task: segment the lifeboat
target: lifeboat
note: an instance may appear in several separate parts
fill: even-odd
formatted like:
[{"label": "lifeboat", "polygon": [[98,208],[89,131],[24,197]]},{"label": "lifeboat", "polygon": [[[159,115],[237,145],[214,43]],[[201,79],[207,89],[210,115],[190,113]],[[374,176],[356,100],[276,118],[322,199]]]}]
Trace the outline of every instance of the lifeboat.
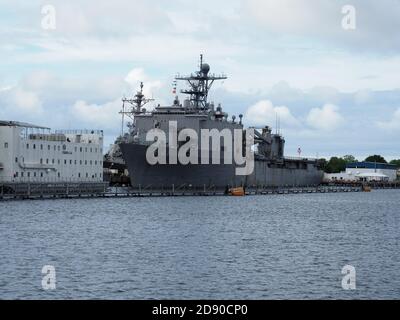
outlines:
[{"label": "lifeboat", "polygon": [[231,188],[229,191],[229,195],[234,196],[245,196],[245,191],[243,187],[238,187],[240,188]]},{"label": "lifeboat", "polygon": [[364,192],[371,192],[372,190],[372,188],[371,187],[367,185],[363,185],[362,190]]}]

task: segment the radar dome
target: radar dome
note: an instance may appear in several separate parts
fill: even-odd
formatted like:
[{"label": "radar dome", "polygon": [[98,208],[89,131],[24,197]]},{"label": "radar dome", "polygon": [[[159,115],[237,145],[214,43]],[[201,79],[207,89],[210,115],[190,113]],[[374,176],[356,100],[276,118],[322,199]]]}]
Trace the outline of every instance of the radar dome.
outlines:
[{"label": "radar dome", "polygon": [[203,74],[208,74],[210,70],[210,65],[208,64],[202,64],[201,71]]}]

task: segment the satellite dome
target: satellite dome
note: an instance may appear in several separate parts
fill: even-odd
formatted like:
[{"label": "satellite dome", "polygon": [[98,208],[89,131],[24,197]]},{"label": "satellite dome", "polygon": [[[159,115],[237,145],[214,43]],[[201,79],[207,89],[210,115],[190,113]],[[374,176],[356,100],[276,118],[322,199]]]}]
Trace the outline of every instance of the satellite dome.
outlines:
[{"label": "satellite dome", "polygon": [[208,74],[210,70],[210,65],[208,64],[202,64],[201,71],[203,74]]}]

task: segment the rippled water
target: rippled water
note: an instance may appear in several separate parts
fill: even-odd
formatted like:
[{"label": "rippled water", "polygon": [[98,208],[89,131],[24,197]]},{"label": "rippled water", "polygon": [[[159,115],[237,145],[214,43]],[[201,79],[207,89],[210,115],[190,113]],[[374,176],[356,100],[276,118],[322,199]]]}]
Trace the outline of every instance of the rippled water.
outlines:
[{"label": "rippled water", "polygon": [[[400,299],[400,190],[388,190],[369,193],[318,194],[261,196],[240,198],[213,197],[155,198],[33,201],[0,203],[0,298],[5,299],[71,299],[259,299],[337,298],[346,299],[381,298]],[[357,269],[357,291],[344,291],[341,286],[341,268],[348,263]],[[54,265],[56,269],[57,290],[45,292],[41,287],[43,265]]]}]

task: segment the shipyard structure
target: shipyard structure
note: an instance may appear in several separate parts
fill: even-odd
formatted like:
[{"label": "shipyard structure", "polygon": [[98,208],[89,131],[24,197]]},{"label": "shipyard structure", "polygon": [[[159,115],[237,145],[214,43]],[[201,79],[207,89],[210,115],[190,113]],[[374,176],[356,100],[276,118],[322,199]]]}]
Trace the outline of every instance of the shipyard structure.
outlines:
[{"label": "shipyard structure", "polygon": [[0,184],[15,183],[101,183],[103,179],[103,131],[87,131],[83,130],[59,131],[53,132],[48,128],[25,123],[10,121],[0,121]]}]

